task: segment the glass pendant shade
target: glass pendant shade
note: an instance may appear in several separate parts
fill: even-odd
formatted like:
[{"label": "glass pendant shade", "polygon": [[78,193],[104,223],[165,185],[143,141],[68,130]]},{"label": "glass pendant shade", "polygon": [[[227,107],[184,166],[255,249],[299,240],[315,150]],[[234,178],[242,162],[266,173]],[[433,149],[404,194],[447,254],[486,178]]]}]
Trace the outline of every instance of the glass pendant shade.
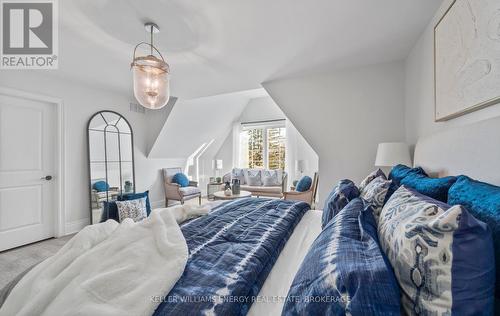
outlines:
[{"label": "glass pendant shade", "polygon": [[169,66],[165,61],[152,55],[140,57],[135,57],[132,63],[134,94],[138,102],[143,106],[149,109],[159,109],[165,106],[168,102],[170,96],[169,81]]}]

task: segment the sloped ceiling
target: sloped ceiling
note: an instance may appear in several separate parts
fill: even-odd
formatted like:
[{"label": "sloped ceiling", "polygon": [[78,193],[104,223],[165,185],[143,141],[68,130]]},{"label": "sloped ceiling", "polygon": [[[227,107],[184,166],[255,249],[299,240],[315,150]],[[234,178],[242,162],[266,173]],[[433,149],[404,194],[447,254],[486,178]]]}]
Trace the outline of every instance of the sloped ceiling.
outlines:
[{"label": "sloped ceiling", "polygon": [[210,146],[204,150],[212,153],[216,153],[232,128],[232,123],[237,120],[248,103],[250,99],[265,96],[266,92],[262,88],[253,90],[207,97],[190,100],[178,100],[175,104],[168,117],[165,124],[156,139],[149,154],[149,158],[184,158],[189,157],[202,147],[208,145]]},{"label": "sloped ceiling", "polygon": [[151,20],[160,25],[161,31],[154,42],[166,57],[172,68],[172,94],[183,100],[238,91],[260,88],[260,83],[300,73],[320,71],[330,68],[355,66],[405,58],[421,32],[442,0],[366,0],[362,1],[330,0],[212,0],[65,0],[59,1],[60,33],[60,42],[59,70],[47,72],[47,76],[58,76],[65,79],[72,78],[104,88],[126,93],[132,97],[130,65],[134,45],[148,39],[142,23]]}]

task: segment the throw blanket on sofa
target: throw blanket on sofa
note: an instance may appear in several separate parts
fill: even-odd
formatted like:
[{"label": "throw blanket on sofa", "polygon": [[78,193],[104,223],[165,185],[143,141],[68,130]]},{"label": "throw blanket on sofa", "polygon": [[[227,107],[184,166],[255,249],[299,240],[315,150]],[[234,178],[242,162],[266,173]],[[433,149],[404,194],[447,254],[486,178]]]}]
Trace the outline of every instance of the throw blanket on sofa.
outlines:
[{"label": "throw blanket on sofa", "polygon": [[169,292],[182,274],[188,257],[188,249],[184,238],[174,216],[167,210],[154,210],[146,221],[135,223],[129,218],[120,224],[112,220],[84,228],[53,256],[37,265],[22,278],[12,290],[0,310],[1,315],[151,315],[159,304],[153,297]]},{"label": "throw blanket on sofa", "polygon": [[157,298],[161,303],[154,315],[242,315],[246,314],[292,232],[310,206],[305,202],[248,198],[226,203],[205,216],[186,223],[181,227],[189,248],[189,258],[183,275],[167,296]]}]

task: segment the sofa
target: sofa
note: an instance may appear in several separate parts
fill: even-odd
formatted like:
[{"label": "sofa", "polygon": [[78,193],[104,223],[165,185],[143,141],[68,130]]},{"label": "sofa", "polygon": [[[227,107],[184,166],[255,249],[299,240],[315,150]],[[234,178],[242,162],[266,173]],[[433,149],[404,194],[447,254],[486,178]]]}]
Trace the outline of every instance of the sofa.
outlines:
[{"label": "sofa", "polygon": [[282,170],[256,169],[239,168],[233,168],[232,171],[223,176],[223,182],[232,182],[233,179],[240,179],[240,189],[251,192],[253,196],[273,197],[282,198],[287,186],[287,173]]}]

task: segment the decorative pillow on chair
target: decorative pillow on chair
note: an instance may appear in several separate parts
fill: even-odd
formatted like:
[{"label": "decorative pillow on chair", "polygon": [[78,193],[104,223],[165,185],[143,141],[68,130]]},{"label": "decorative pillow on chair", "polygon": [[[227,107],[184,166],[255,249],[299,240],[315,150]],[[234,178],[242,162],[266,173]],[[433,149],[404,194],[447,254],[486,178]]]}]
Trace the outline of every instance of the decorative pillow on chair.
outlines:
[{"label": "decorative pillow on chair", "polygon": [[387,178],[385,174],[381,169],[377,169],[371,173],[360,183],[358,187],[361,192],[371,181],[380,176],[381,177],[384,179],[388,179]]},{"label": "decorative pillow on chair", "polygon": [[363,202],[360,198],[355,198],[328,224],[312,244],[295,277],[289,291],[283,310],[281,315],[400,315],[400,291],[393,271],[379,245],[377,234],[376,223],[373,217],[371,207]]},{"label": "decorative pillow on chair", "polygon": [[496,280],[496,291],[495,295],[497,299],[497,308],[500,308],[500,275],[500,187],[472,179],[466,176],[459,176],[456,181],[451,187],[448,193],[448,204],[453,205],[464,205],[474,217],[486,223],[492,232],[495,250]]},{"label": "decorative pillow on chair", "polygon": [[262,170],[261,175],[262,182],[264,186],[280,186],[281,182],[279,177],[278,170]]},{"label": "decorative pillow on chair", "polygon": [[360,197],[369,203],[373,207],[374,215],[377,220],[380,213],[384,204],[385,198],[390,186],[392,182],[391,180],[387,180],[380,176],[371,181],[360,193]]},{"label": "decorative pillow on chair", "polygon": [[245,181],[247,185],[252,186],[260,186],[262,185],[261,178],[261,170],[257,169],[247,169],[245,173]]},{"label": "decorative pillow on chair", "polygon": [[121,201],[115,201],[118,209],[119,219],[121,223],[125,218],[131,218],[135,222],[141,221],[147,217],[146,206],[146,198],[145,197],[133,200]]},{"label": "decorative pillow on chair", "polygon": [[98,181],[93,184],[93,189],[94,189],[98,192],[103,192],[108,191],[110,187],[108,183],[105,181]]},{"label": "decorative pillow on chair", "polygon": [[445,203],[447,202],[448,195],[448,191],[455,182],[457,177],[449,176],[451,177],[435,178],[430,178],[423,174],[415,173],[411,173],[400,181],[400,184],[405,186],[410,187],[423,194],[430,197]]},{"label": "decorative pillow on chair", "polygon": [[334,188],[329,195],[325,201],[322,216],[322,229],[352,200],[360,195],[359,191],[355,184],[351,180],[345,179],[340,181]]},{"label": "decorative pillow on chair", "polygon": [[187,176],[183,173],[176,173],[172,178],[172,183],[174,183],[178,184],[182,187],[186,187],[189,186],[189,180]]},{"label": "decorative pillow on chair", "polygon": [[245,184],[245,174],[243,169],[235,168],[233,168],[231,172],[231,180],[236,179],[238,179],[239,180],[241,185]]},{"label": "decorative pillow on chair", "polygon": [[495,270],[492,238],[491,233],[486,224],[476,219],[463,207],[459,205],[453,207],[419,193],[413,189],[401,186],[386,203],[379,218],[378,234],[381,245],[392,265],[402,290],[402,305],[407,315],[491,315],[493,311],[493,299]]},{"label": "decorative pillow on chair", "polygon": [[307,176],[303,176],[299,181],[295,189],[298,192],[303,192],[307,191],[311,188],[312,182],[312,181],[311,177]]}]

